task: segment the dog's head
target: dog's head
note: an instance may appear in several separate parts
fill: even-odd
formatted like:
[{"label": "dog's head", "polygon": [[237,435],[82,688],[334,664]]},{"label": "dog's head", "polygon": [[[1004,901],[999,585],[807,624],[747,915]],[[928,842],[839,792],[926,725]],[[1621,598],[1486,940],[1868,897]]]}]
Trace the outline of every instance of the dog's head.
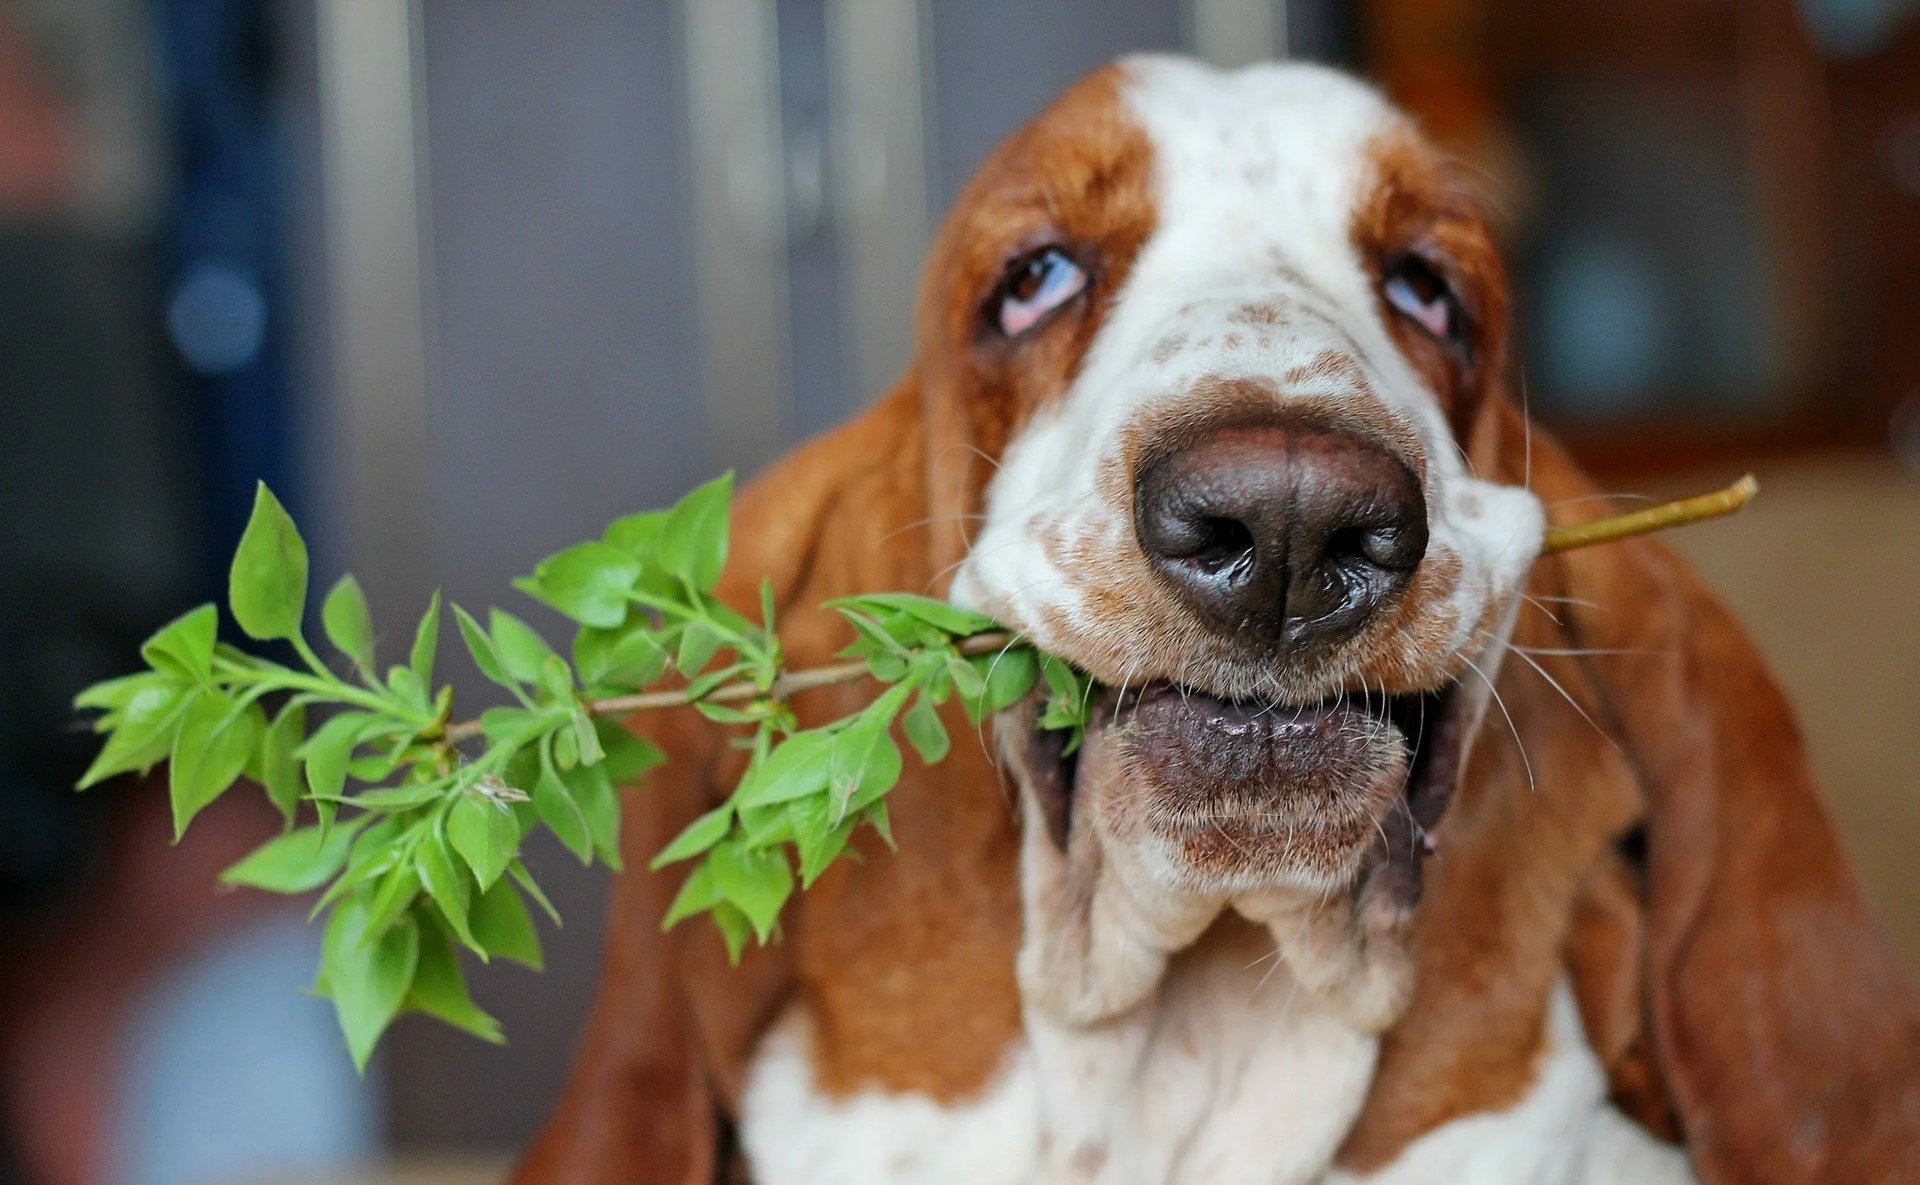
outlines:
[{"label": "dog's head", "polygon": [[[1465,450],[1503,368],[1505,293],[1494,245],[1442,157],[1376,92],[1347,76],[1311,66],[1264,66],[1227,74],[1187,61],[1136,57],[1084,81],[1000,150],[961,199],[936,248],[928,277],[922,373],[968,389],[932,394],[973,417],[967,436],[996,459],[952,594],[1089,671],[1109,688],[1081,766],[1101,765],[1110,826],[1155,849],[1164,873],[1198,888],[1331,887],[1349,876],[1405,787],[1416,802],[1452,775],[1456,735],[1450,690],[1496,647],[1514,593],[1535,557],[1543,520],[1531,494],[1475,477]],[[1079,772],[1037,735],[1024,766],[1063,793]]]}]

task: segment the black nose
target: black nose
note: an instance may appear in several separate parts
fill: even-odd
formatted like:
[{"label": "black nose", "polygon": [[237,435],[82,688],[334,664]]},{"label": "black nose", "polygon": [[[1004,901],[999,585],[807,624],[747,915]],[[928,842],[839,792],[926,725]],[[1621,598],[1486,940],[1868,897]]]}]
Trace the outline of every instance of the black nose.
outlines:
[{"label": "black nose", "polygon": [[1329,645],[1351,635],[1407,585],[1427,546],[1426,508],[1418,480],[1406,465],[1383,448],[1358,435],[1307,424],[1290,422],[1218,429],[1153,461],[1136,476],[1135,532],[1146,555],[1193,609],[1217,632],[1253,635],[1294,651]]}]

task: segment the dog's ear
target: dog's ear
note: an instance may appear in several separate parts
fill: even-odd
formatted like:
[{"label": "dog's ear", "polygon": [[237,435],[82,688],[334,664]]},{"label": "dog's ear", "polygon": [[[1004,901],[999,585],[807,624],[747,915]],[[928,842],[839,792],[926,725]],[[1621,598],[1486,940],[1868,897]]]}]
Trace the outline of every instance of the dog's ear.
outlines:
[{"label": "dog's ear", "polygon": [[[794,940],[748,950],[738,967],[730,966],[715,927],[696,918],[662,934],[661,922],[689,866],[650,871],[647,864],[686,824],[730,793],[743,764],[724,731],[687,710],[636,717],[631,726],[663,749],[668,759],[626,794],[622,852],[627,870],[615,880],[597,999],[577,1048],[562,1100],[513,1179],[521,1185],[689,1185],[724,1180],[736,1171],[731,1128],[748,1056],[791,992]],[[740,494],[734,506],[728,565],[717,593],[749,619],[759,619],[761,581],[771,585],[787,662],[802,667],[826,662],[846,639],[846,627],[818,604],[837,594],[924,586],[928,570],[926,541],[901,525],[925,519],[919,395],[911,378],[862,417],[790,454]]]},{"label": "dog's ear", "polygon": [[[1865,905],[1813,784],[1792,713],[1750,641],[1684,564],[1656,543],[1632,540],[1548,558],[1565,601],[1567,631],[1604,700],[1608,727],[1622,742],[1643,791],[1647,1001],[1658,1062],[1696,1169],[1707,1182],[1848,1182],[1920,1179],[1920,1000]],[[1590,484],[1550,441],[1534,437],[1531,484],[1549,506],[1588,516],[1601,513]]]},{"label": "dog's ear", "polygon": [[712,744],[688,721],[655,718],[638,729],[667,753],[667,765],[649,773],[646,784],[626,792],[622,847],[626,870],[615,882],[606,929],[597,998],[578,1043],[563,1097],[512,1179],[520,1185],[614,1185],[633,1181],[668,1185],[708,1185],[720,1179],[727,1135],[719,1091],[705,1054],[688,993],[682,956],[691,935],[662,932],[660,924],[684,874],[684,868],[650,872],[647,861],[708,804]]}]

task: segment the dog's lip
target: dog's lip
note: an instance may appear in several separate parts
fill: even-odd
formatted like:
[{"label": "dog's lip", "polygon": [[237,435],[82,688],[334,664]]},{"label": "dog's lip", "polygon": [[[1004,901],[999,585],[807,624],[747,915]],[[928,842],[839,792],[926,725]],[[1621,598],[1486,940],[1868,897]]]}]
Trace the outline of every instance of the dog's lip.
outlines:
[{"label": "dog's lip", "polygon": [[[1225,746],[1284,745],[1296,760],[1332,755],[1344,728],[1390,726],[1407,746],[1406,774],[1395,796],[1394,812],[1406,825],[1390,824],[1388,832],[1408,835],[1414,850],[1400,855],[1408,857],[1431,849],[1430,833],[1439,822],[1456,782],[1464,738],[1457,685],[1451,682],[1431,690],[1388,695],[1344,692],[1310,703],[1291,704],[1225,698],[1169,681],[1155,680],[1124,690],[1099,688],[1087,726],[1089,732],[1139,723],[1142,709],[1184,717],[1183,726],[1200,728],[1210,742]],[[1049,829],[1064,845],[1079,777],[1077,754],[1067,752],[1067,733],[1031,728],[1026,766],[1035,778]],[[1196,784],[1194,794],[1206,794],[1213,788]]]}]

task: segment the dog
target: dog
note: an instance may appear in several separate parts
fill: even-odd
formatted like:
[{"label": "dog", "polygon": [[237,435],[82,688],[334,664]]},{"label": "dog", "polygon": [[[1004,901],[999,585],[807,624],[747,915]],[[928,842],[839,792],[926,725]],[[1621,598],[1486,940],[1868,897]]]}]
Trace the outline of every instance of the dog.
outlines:
[{"label": "dog", "polygon": [[[943,764],[909,770],[891,799],[897,854],[871,836],[788,910],[780,940],[733,966],[707,927],[659,928],[679,874],[628,872],[615,888],[601,988],[561,1104],[518,1172],[518,1182],[826,1183],[1785,1182],[1920,1180],[1920,1004],[1862,903],[1810,781],[1791,713],[1736,623],[1672,554],[1645,540],[1540,558],[1544,525],[1603,513],[1592,484],[1518,408],[1508,388],[1506,280],[1485,220],[1458,171],[1374,89],[1324,67],[1270,64],[1227,73],[1173,57],[1131,57],[1088,76],[1000,148],[963,192],[930,249],[908,374],[861,418],[791,454],[742,494],[723,595],[747,608],[770,578],[795,666],[827,661],[848,636],[821,601],[868,590],[930,591],[984,612],[1098,680],[1094,719],[1075,753],[1019,706],[959,740]],[[635,868],[731,788],[742,764],[720,729],[686,712],[645,722],[671,761],[631,798],[623,848]],[[872,686],[809,690],[794,705],[808,725],[856,710]]]}]

